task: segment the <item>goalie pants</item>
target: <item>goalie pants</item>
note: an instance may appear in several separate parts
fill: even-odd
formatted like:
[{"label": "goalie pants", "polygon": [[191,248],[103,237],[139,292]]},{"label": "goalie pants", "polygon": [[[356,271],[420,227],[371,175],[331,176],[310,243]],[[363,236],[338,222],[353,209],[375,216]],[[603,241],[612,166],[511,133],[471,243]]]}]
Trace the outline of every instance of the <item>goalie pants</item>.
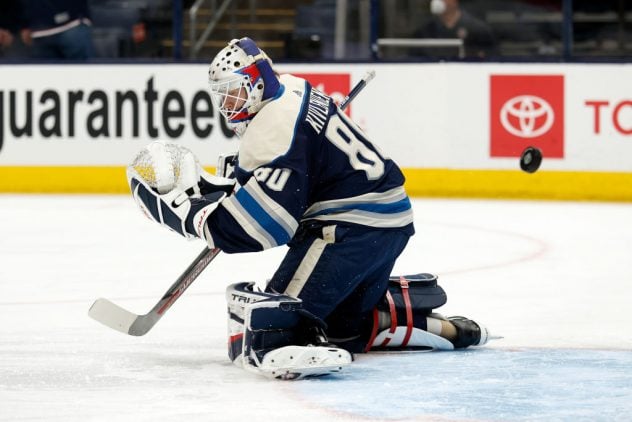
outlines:
[{"label": "goalie pants", "polygon": [[390,275],[396,260],[407,244],[411,230],[383,229],[370,229],[360,226],[333,225],[325,226],[315,223],[302,224],[289,245],[290,249],[276,272],[267,285],[266,291],[284,294],[302,299],[304,308],[326,322],[328,327],[326,331],[329,337],[337,339],[336,344],[352,352],[359,352],[364,350],[369,339],[373,321],[372,311],[386,292]]}]

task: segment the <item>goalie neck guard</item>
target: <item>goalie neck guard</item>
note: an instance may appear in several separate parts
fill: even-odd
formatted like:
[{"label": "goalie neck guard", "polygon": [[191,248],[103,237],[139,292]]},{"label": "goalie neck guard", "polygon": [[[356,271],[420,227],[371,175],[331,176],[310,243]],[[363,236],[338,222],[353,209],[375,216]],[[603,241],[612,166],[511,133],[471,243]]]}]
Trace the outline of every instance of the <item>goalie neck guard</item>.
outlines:
[{"label": "goalie neck guard", "polygon": [[249,122],[266,103],[277,95],[281,86],[273,69],[271,60],[249,37],[231,40],[228,45],[215,56],[209,68],[209,80],[212,100],[215,106],[227,120],[229,124],[239,137],[243,134]]}]

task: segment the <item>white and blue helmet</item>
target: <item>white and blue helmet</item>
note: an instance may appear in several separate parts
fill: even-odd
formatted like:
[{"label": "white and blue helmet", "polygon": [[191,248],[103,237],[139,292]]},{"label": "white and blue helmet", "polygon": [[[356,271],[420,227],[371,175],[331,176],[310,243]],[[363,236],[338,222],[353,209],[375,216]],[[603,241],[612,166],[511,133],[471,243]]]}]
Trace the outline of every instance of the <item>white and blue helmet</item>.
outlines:
[{"label": "white and blue helmet", "polygon": [[249,37],[231,40],[228,45],[215,56],[209,68],[209,80],[212,100],[214,105],[226,119],[228,123],[240,137],[245,131],[248,124],[262,107],[277,94],[280,87],[279,81],[272,67],[272,62],[269,58]]}]

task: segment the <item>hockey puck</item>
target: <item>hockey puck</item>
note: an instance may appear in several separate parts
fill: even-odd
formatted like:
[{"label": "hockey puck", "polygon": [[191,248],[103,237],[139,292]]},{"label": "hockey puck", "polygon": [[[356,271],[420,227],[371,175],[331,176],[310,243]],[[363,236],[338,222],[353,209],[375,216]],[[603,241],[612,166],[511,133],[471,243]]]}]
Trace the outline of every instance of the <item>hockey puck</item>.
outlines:
[{"label": "hockey puck", "polygon": [[520,159],[520,166],[522,170],[528,173],[533,173],[537,171],[542,161],[542,154],[541,150],[535,147],[528,146],[522,153]]}]

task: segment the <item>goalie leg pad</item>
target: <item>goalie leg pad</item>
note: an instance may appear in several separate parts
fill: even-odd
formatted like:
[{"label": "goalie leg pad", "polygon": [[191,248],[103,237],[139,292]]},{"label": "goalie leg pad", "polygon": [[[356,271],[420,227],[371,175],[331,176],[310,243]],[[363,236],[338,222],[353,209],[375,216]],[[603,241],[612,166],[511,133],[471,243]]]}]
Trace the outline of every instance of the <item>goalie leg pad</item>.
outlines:
[{"label": "goalie leg pad", "polygon": [[308,376],[323,375],[339,371],[351,362],[351,356],[347,351],[334,347],[326,347],[310,344],[308,334],[323,326],[322,321],[303,309],[301,300],[289,296],[255,291],[253,283],[238,283],[228,287],[226,293],[229,316],[229,356],[234,363],[246,369],[272,378],[285,379],[300,379]]},{"label": "goalie leg pad", "polygon": [[[440,307],[446,303],[447,297],[446,293],[437,283],[437,276],[429,273],[419,273],[421,274],[394,277],[390,277],[387,292],[373,312],[373,329],[365,351],[377,348],[427,348],[445,350],[452,350],[454,347],[450,341],[427,331],[427,318],[433,310]],[[380,312],[390,317],[390,328],[380,331]]]}]

